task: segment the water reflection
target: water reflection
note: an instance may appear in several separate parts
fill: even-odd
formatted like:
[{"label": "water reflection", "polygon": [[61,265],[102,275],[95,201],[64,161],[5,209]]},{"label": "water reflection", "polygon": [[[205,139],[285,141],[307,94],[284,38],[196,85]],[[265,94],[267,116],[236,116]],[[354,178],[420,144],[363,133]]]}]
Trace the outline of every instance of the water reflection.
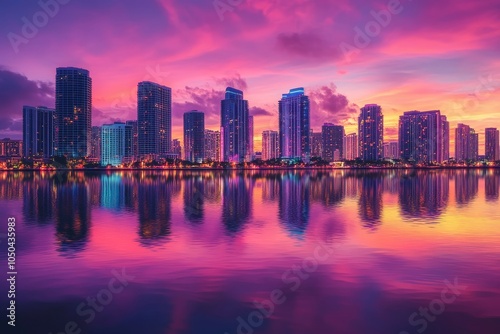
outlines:
[{"label": "water reflection", "polygon": [[[480,187],[484,188],[482,193],[488,202],[498,201],[500,192],[500,170],[456,170],[434,171],[312,171],[204,172],[80,172],[0,172],[0,201],[22,200],[22,211],[24,219],[28,224],[47,224],[54,222],[56,229],[56,241],[62,251],[70,248],[83,249],[90,232],[92,207],[118,213],[129,212],[137,217],[139,239],[143,245],[154,245],[166,241],[173,232],[172,200],[178,197],[182,199],[183,221],[199,224],[215,217],[221,217],[221,223],[228,234],[240,233],[256,208],[254,204],[254,193],[258,192],[259,200],[264,204],[276,203],[278,209],[276,218],[291,236],[301,236],[308,230],[313,202],[320,204],[326,209],[333,210],[344,202],[347,197],[357,201],[357,211],[363,226],[370,230],[376,230],[382,223],[384,196],[395,196],[402,216],[418,222],[439,223],[438,219],[450,204],[450,191],[455,193],[455,201],[458,206],[467,206],[478,197]],[[205,213],[208,206],[212,208],[209,216]]]}]

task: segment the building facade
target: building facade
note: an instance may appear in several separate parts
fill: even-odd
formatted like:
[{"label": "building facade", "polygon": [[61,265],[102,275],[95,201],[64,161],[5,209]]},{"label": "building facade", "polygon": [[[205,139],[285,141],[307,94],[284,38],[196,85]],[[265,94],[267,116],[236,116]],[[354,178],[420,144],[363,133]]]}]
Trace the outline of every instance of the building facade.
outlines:
[{"label": "building facade", "polygon": [[359,156],[359,147],[358,136],[356,133],[352,133],[345,136],[343,142],[343,148],[344,156],[345,160],[350,161],[357,159]]},{"label": "building facade", "polygon": [[91,131],[91,148],[90,157],[97,159],[100,161],[101,157],[101,132],[102,128],[99,126],[92,126]]},{"label": "building facade", "polygon": [[89,71],[84,69],[69,67],[65,67],[56,69],[56,107],[57,149],[56,154],[70,158],[83,158],[90,154],[91,127],[92,117],[92,80],[89,75]]},{"label": "building facade", "polygon": [[[323,154],[322,158],[327,161],[331,162],[341,160],[343,157],[343,142],[345,134],[344,127],[339,125],[335,125],[331,123],[325,123],[322,127],[322,148]],[[337,151],[337,154],[334,153]]]},{"label": "building facade", "polygon": [[219,131],[209,130],[205,130],[205,160],[209,160],[215,162],[221,161],[220,160],[220,133]]},{"label": "building facade", "polygon": [[101,164],[105,166],[108,165],[117,166],[123,163],[130,162],[132,157],[132,126],[120,122],[116,122],[113,124],[106,124],[101,127]]},{"label": "building facade", "polygon": [[441,163],[447,160],[449,148],[449,126],[446,117],[442,116],[439,110],[434,110],[430,111],[409,111],[400,116],[399,123],[399,145],[402,159],[419,163]]},{"label": "building facade", "polygon": [[322,141],[323,140],[321,132],[313,132],[313,130],[311,130],[311,136],[310,134],[311,142],[311,157],[316,157],[320,158],[323,156]]},{"label": "building facade", "polygon": [[490,161],[496,161],[500,160],[500,153],[499,130],[496,128],[486,128],[485,131],[485,158]]},{"label": "building facade", "polygon": [[5,138],[0,140],[0,157],[21,157],[23,153],[23,144],[22,140],[13,140],[9,138]]},{"label": "building facade", "polygon": [[267,130],[262,132],[262,160],[266,161],[273,159],[277,159],[280,157],[279,140],[279,134],[277,131]]},{"label": "building facade", "polygon": [[221,161],[226,162],[243,163],[248,157],[248,152],[250,136],[249,131],[249,114],[248,101],[243,99],[243,92],[234,88],[228,87],[225,93],[225,98],[221,102]]},{"label": "building facade", "polygon": [[358,127],[359,155],[363,161],[377,161],[383,159],[383,135],[384,129],[382,109],[379,105],[373,104],[368,104],[361,108],[359,119],[358,117]]},{"label": "building facade", "polygon": [[138,155],[141,157],[150,157],[154,158],[166,156],[171,151],[172,121],[172,97],[171,88],[147,81],[138,83],[138,96],[137,100],[138,114]]},{"label": "building facade", "polygon": [[23,157],[37,157],[48,158],[54,156],[55,140],[56,139],[55,132],[55,109],[51,109],[46,107],[39,107],[23,106]]},{"label": "building facade", "polygon": [[290,90],[288,94],[283,94],[282,98],[279,102],[279,125],[280,147],[280,154],[281,158],[292,159],[301,159],[307,163],[310,159],[311,152],[310,137],[310,103],[309,98],[305,94],[304,88],[296,88]]},{"label": "building facade", "polygon": [[188,161],[199,163],[203,162],[205,155],[205,140],[204,136],[205,134],[204,113],[199,111],[195,111],[186,112],[184,115],[184,159]]},{"label": "building facade", "polygon": [[478,134],[469,126],[461,123],[460,122],[455,130],[455,158],[457,162],[476,161],[478,158],[478,145],[479,147]]},{"label": "building facade", "polygon": [[383,155],[384,159],[399,159],[400,157],[399,143],[396,141],[392,141],[390,142],[385,142],[383,145],[383,150],[384,154]]}]

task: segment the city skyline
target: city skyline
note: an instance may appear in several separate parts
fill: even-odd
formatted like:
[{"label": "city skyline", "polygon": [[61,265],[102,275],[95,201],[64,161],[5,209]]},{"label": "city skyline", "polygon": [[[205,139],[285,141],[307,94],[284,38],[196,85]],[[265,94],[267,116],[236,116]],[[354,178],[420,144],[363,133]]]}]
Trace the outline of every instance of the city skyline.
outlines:
[{"label": "city skyline", "polygon": [[[495,107],[498,103],[500,65],[497,60],[499,31],[494,30],[496,2],[462,3],[402,2],[398,12],[380,32],[360,47],[355,45],[356,27],[361,29],[374,20],[372,13],[386,9],[384,2],[366,1],[359,6],[342,1],[336,4],[320,1],[305,4],[297,1],[279,2],[245,1],[225,12],[221,18],[211,2],[194,1],[187,4],[160,0],[131,5],[101,4],[73,2],[60,6],[57,14],[33,36],[24,37],[22,16],[31,21],[34,14],[44,10],[36,2],[21,4],[7,2],[1,14],[4,36],[1,40],[0,74],[9,84],[4,90],[0,136],[21,139],[22,104],[54,107],[53,68],[70,65],[88,69],[92,73],[94,90],[93,106],[95,111],[92,126],[135,118],[135,88],[138,81],[150,80],[173,88],[173,138],[182,138],[182,113],[195,109],[207,112],[206,127],[217,130],[218,97],[227,85],[242,89],[250,103],[250,114],[256,117],[254,134],[261,133],[269,123],[276,129],[277,96],[290,86],[303,86],[309,93],[311,100],[311,126],[317,131],[325,121],[343,125],[348,133],[355,132],[355,109],[368,103],[377,103],[385,109],[385,134],[390,141],[396,140],[398,116],[408,110],[440,110],[447,115],[452,129],[460,122],[469,124],[480,133],[500,116]],[[87,19],[78,14],[96,6],[95,16],[102,19],[89,30]],[[358,48],[347,58],[341,50],[342,43]],[[11,32],[25,39],[14,48],[8,36]],[[33,57],[37,50],[45,50],[50,57]],[[256,136],[256,151],[261,148],[260,137]],[[258,26],[257,31],[247,32],[248,26]],[[296,13],[294,21],[285,12]],[[112,20],[103,13],[114,13]],[[119,38],[123,32],[127,32],[127,38]],[[454,133],[450,138],[453,152]],[[231,53],[226,49],[235,44]]]}]

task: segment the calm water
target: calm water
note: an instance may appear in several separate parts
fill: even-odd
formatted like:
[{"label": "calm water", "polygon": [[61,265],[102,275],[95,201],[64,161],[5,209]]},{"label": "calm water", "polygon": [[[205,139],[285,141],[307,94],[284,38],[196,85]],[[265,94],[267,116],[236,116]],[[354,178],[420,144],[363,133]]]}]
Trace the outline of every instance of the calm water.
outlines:
[{"label": "calm water", "polygon": [[[500,213],[499,206],[500,170],[453,170],[449,171],[317,172],[286,171],[270,172],[204,172],[0,173],[1,269],[6,267],[6,223],[9,216],[17,219],[17,324],[15,333],[164,333],[385,333],[500,333]],[[7,307],[5,296],[7,284],[1,279],[2,310]]]}]

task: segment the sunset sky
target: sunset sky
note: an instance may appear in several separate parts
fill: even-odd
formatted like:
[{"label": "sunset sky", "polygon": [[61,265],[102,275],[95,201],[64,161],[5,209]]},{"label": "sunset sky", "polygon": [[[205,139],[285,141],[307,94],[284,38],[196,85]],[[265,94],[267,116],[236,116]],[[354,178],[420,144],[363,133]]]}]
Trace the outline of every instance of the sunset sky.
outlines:
[{"label": "sunset sky", "polygon": [[[390,0],[313,0],[166,0],[148,1],[118,0],[106,1],[60,0],[59,8],[50,7],[52,17],[40,13],[43,9],[37,1],[4,0],[0,6],[0,137],[22,138],[22,105],[43,105],[54,108],[54,80],[56,67],[71,66],[88,69],[93,80],[93,125],[136,118],[136,88],[139,81],[150,80],[173,88],[173,138],[182,138],[182,114],[195,108],[206,113],[206,128],[218,130],[221,98],[227,85],[242,89],[255,117],[255,147],[260,150],[261,131],[278,128],[278,99],[293,87],[304,87],[311,100],[311,124],[317,132],[325,121],[345,125],[346,133],[357,132],[356,119],[360,107],[368,103],[381,104],[385,117],[385,140],[397,140],[397,119],[404,111],[440,109],[451,121],[453,154],[454,127],[460,122],[469,124],[483,135],[485,127],[500,127],[500,2],[496,0],[468,1]],[[39,24],[37,31],[26,29],[26,22]],[[484,137],[480,135],[480,154],[484,153]],[[352,52],[342,52],[347,44]],[[373,13],[380,13],[378,24]]]}]

